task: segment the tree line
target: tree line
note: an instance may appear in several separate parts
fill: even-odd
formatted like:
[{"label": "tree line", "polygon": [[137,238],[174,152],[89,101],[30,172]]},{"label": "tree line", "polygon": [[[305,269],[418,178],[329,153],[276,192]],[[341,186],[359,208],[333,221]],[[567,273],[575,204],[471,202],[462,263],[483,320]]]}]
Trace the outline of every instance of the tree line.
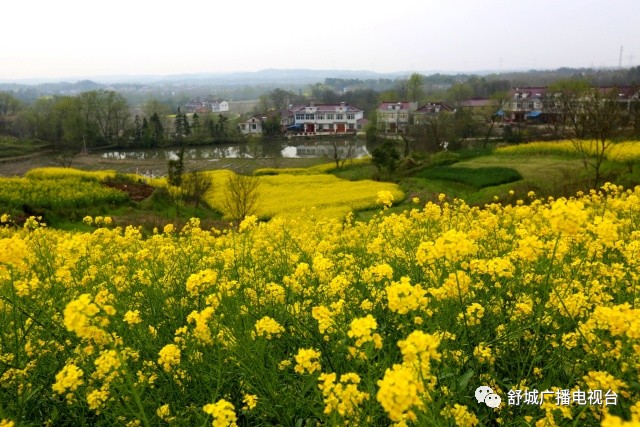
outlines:
[{"label": "tree line", "polygon": [[0,92],[0,134],[47,142],[56,151],[77,151],[112,146],[121,146],[147,148],[159,147],[181,143],[209,143],[222,142],[237,136],[227,116],[210,114],[188,116],[179,112],[173,116],[169,106],[152,99],[139,107],[133,108],[122,94],[107,90],[91,90],[72,96],[61,95],[41,97],[29,104],[23,102],[8,92]]}]

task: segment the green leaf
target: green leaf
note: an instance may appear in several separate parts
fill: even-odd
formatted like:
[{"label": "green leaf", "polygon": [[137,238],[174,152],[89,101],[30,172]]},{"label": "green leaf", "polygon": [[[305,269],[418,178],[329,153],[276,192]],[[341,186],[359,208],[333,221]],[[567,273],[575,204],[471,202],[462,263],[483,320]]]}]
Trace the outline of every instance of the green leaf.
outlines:
[{"label": "green leaf", "polygon": [[461,376],[458,381],[459,388],[463,390],[466,389],[467,386],[471,377],[472,377],[474,373],[474,369],[469,369],[466,373]]}]

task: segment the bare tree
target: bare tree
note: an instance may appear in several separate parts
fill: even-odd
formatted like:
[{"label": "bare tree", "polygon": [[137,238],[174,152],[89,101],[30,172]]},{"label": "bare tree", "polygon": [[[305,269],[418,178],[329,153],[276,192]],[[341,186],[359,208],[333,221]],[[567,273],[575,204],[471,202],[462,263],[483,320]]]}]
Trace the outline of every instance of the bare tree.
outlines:
[{"label": "bare tree", "polygon": [[204,172],[192,171],[183,175],[180,186],[183,199],[187,202],[191,202],[194,203],[194,207],[197,209],[202,201],[203,201],[206,194],[212,187],[212,181]]},{"label": "bare tree", "polygon": [[591,87],[581,90],[574,90],[569,86],[561,89],[558,95],[558,103],[566,128],[566,136],[570,138],[575,148],[580,155],[588,176],[588,183],[591,188],[597,188],[601,183],[601,167],[616,137],[620,136],[624,125],[625,115],[618,97],[618,91],[614,89],[608,92],[603,92],[598,88]]},{"label": "bare tree", "polygon": [[351,159],[353,156],[353,147],[351,141],[345,141],[344,144],[340,144],[337,139],[332,139],[331,146],[333,150],[333,159],[336,165],[336,169],[340,169],[345,166],[346,161]]},{"label": "bare tree", "polygon": [[256,211],[259,195],[259,180],[256,176],[238,174],[234,173],[227,180],[225,187],[225,191],[224,208],[227,214],[232,220],[241,221],[247,216],[252,214]]}]

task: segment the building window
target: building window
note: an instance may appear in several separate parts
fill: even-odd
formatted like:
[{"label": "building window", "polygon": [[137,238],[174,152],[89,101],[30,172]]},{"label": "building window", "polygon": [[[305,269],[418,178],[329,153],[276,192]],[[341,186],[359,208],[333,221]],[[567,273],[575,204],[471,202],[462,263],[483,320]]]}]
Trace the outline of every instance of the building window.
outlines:
[{"label": "building window", "polygon": [[344,116],[343,114],[336,114],[336,120],[343,120]]},{"label": "building window", "polygon": [[252,127],[251,127],[254,131],[257,127],[257,125],[256,124],[252,124]]},{"label": "building window", "polygon": [[327,120],[333,120],[334,118],[334,114],[327,114],[326,117]]},{"label": "building window", "polygon": [[296,120],[302,120],[304,119],[304,115],[302,114],[296,114],[295,117]]},{"label": "building window", "polygon": [[319,120],[324,120],[324,116],[322,115],[316,115],[316,119]]},{"label": "building window", "polygon": [[348,127],[348,129],[353,130],[354,128],[354,124],[349,124]]},{"label": "building window", "polygon": [[355,118],[355,114],[347,114],[347,120],[354,120]]},{"label": "building window", "polygon": [[329,124],[329,130],[333,130],[334,128],[334,124]]},{"label": "building window", "polygon": [[314,119],[314,115],[312,114],[306,114],[305,116],[305,120],[312,120]]},{"label": "building window", "polygon": [[322,124],[318,124],[318,130],[322,130],[324,129],[324,125]]}]

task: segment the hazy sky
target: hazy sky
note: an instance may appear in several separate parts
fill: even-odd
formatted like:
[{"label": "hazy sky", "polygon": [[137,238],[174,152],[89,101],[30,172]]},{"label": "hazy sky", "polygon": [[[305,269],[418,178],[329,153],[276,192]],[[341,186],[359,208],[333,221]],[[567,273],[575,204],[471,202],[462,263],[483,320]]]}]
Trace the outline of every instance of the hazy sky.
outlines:
[{"label": "hazy sky", "polygon": [[571,67],[616,67],[623,46],[622,66],[640,65],[640,0],[376,0],[372,1],[338,0],[293,1],[223,0],[154,1],[140,0],[6,0],[1,6],[0,80],[46,77],[52,78],[109,75],[171,74],[209,72],[254,71],[268,68],[352,69],[385,72],[417,70],[465,71]]}]

